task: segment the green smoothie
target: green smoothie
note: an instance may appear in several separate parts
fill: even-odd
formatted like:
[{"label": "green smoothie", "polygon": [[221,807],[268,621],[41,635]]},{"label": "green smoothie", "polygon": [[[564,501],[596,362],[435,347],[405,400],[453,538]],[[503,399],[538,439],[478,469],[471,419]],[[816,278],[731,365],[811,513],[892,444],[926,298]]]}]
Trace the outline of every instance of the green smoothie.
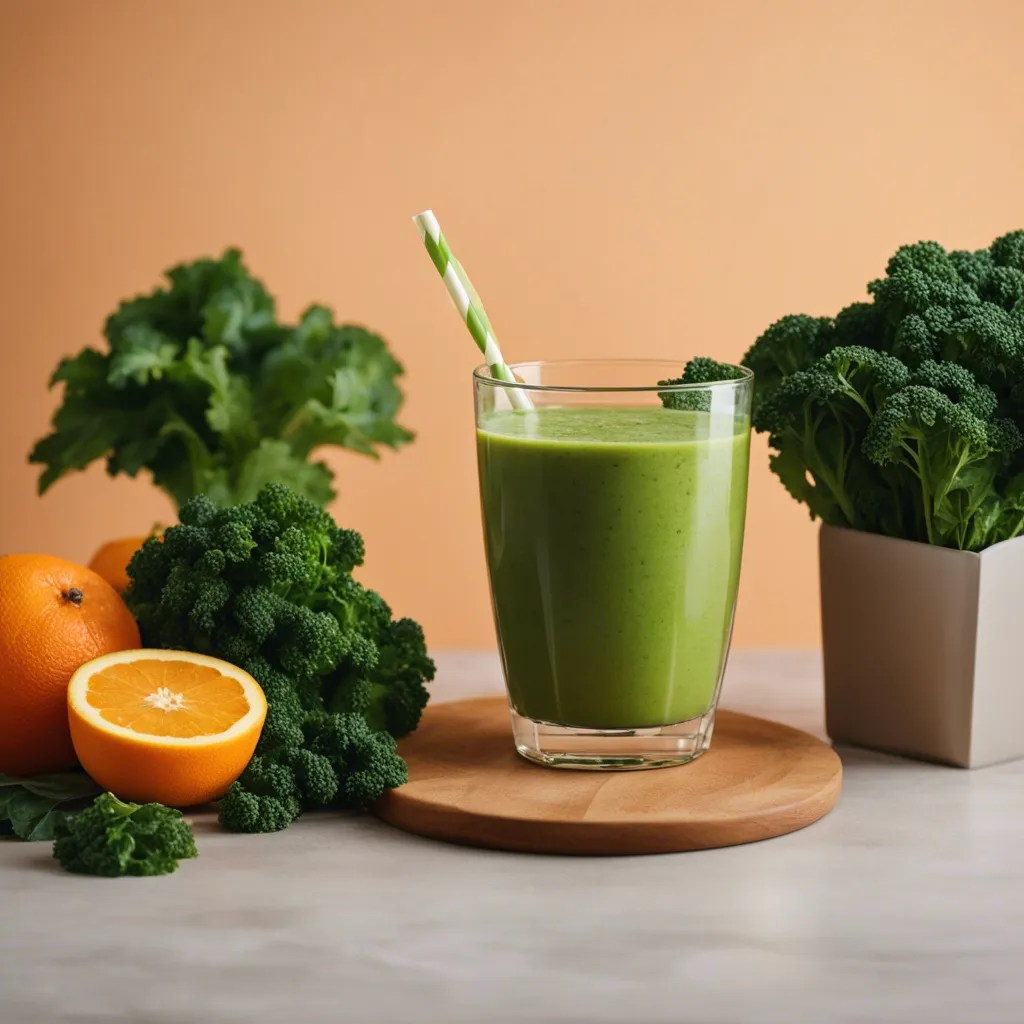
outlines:
[{"label": "green smoothie", "polygon": [[742,549],[749,452],[749,422],[726,415],[649,406],[625,407],[595,405],[484,413],[478,433],[478,454],[486,549],[497,628],[511,704],[524,717],[561,725],[608,730],[669,725],[701,716],[712,703],[729,641]]}]

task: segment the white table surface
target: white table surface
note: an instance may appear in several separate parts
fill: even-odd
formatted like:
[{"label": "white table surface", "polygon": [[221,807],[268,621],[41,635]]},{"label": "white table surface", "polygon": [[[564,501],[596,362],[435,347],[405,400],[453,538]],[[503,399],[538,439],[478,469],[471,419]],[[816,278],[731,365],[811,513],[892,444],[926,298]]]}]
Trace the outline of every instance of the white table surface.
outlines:
[{"label": "white table surface", "polygon": [[[103,880],[69,876],[52,863],[48,844],[0,843],[0,1023],[5,1024],[182,1024],[300,1022],[553,1022],[573,1024],[896,1022],[1024,1023],[1024,762],[967,772],[844,749],[845,790],[835,811],[803,832],[744,847],[651,857],[574,859],[461,848],[406,835],[368,816],[310,815],[281,834],[253,837],[223,833],[209,815],[196,819],[200,856],[166,878]],[[818,657],[813,653],[739,653],[732,659],[723,704],[824,734]],[[436,700],[500,691],[500,676],[493,654],[440,654]]]}]

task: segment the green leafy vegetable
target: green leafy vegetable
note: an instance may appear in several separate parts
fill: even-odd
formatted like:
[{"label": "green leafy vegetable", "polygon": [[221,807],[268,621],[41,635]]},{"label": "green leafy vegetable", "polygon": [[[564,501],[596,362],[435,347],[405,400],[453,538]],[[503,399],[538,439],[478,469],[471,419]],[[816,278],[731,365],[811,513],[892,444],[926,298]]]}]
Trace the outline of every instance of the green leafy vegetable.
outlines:
[{"label": "green leafy vegetable", "polygon": [[998,238],[986,250],[949,252],[933,241],[901,247],[888,263],[885,276],[867,285],[871,301],[852,304],[833,318],[788,315],[769,327],[746,353],[742,363],[756,373],[753,427],[769,435],[771,466],[792,495],[826,523],[972,551],[1024,534],[1024,230]]},{"label": "green leafy vegetable", "polygon": [[[736,367],[705,357],[696,357],[686,364],[683,374],[678,378],[658,381],[659,387],[668,387],[680,385],[697,385],[739,379]],[[710,390],[689,387],[685,390],[660,392],[660,397],[664,407],[675,409],[688,409],[700,411],[710,411],[712,394]]]},{"label": "green leafy vegetable", "polygon": [[102,791],[84,772],[66,772],[22,778],[0,774],[0,836],[10,836],[29,841],[49,841],[53,839],[57,823],[67,814],[82,809]]},{"label": "green leafy vegetable", "polygon": [[859,517],[858,503],[863,499],[864,479],[870,479],[872,472],[860,450],[859,441],[884,398],[907,383],[909,372],[900,361],[882,352],[860,346],[836,348],[814,362],[782,379],[768,399],[755,405],[754,428],[771,432],[771,443],[780,453],[772,457],[771,465],[791,494],[828,522],[842,518],[851,523]]},{"label": "green leafy vegetable", "polygon": [[40,494],[64,475],[103,458],[111,475],[150,472],[155,483],[179,505],[199,492],[225,506],[252,499],[264,484],[278,480],[323,505],[333,496],[331,471],[324,462],[310,459],[315,449],[330,445],[377,457],[379,447],[398,448],[413,436],[394,421],[404,398],[396,382],[403,370],[380,337],[360,327],[336,325],[328,308],[312,305],[292,327],[278,322],[272,297],[247,270],[238,251],[230,249],[218,260],[202,259],[167,271],[169,286],[125,302],[105,323],[106,353],[89,348],[59,363],[50,385],[64,384],[64,400],[54,415],[51,433],[36,444],[29,461],[44,466],[39,483]]},{"label": "green leafy vegetable", "polygon": [[221,803],[221,822],[228,828],[259,833],[285,827],[305,809],[324,806],[362,808],[406,779],[406,768],[395,748],[395,740],[415,729],[428,696],[424,684],[435,674],[420,626],[409,619],[394,620],[389,607],[377,593],[360,585],[350,574],[363,560],[363,540],[356,532],[339,528],[321,507],[282,484],[269,484],[253,502],[220,509],[205,495],[190,499],[180,510],[180,524],[142,545],[127,569],[132,582],[124,598],[138,619],[145,645],[192,650],[220,657],[245,669],[261,684],[268,701],[268,713],[255,758]]},{"label": "green leafy vegetable", "polygon": [[161,875],[175,872],[180,860],[198,856],[192,828],[179,811],[156,803],[140,804],[123,802],[111,793],[102,793],[90,807],[76,814],[64,817],[57,824],[53,855],[68,872],[108,877]]}]

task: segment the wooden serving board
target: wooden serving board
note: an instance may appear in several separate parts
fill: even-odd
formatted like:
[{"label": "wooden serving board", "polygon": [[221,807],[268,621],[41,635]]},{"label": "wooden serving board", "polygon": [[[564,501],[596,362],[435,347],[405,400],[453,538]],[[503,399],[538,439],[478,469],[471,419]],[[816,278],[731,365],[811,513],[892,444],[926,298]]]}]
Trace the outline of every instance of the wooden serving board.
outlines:
[{"label": "wooden serving board", "polygon": [[626,772],[600,772],[546,768],[526,761],[514,749],[506,699],[490,696],[428,707],[418,731],[398,744],[409,765],[410,782],[382,798],[373,810],[380,818],[403,830],[456,843],[539,853],[598,855],[649,854],[736,845],[779,836],[809,826],[833,808],[841,789],[842,765],[832,747],[803,732],[774,722],[729,711],[719,711],[710,751],[692,763],[678,767]]}]

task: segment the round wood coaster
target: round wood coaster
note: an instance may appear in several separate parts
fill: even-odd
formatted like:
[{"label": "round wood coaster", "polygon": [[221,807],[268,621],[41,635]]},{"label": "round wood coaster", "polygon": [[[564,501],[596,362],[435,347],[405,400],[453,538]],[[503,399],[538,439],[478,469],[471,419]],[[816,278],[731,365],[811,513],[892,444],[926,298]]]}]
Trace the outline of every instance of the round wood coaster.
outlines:
[{"label": "round wood coaster", "polygon": [[688,765],[643,771],[603,772],[546,768],[526,761],[514,749],[506,699],[490,696],[428,707],[418,731],[398,744],[409,765],[410,782],[388,793],[374,808],[376,814],[398,828],[429,837],[463,844],[542,853],[602,855],[651,854],[735,845],[783,835],[813,823],[833,808],[841,789],[842,765],[832,748],[804,732],[774,722],[729,711],[719,711],[710,751]]}]

